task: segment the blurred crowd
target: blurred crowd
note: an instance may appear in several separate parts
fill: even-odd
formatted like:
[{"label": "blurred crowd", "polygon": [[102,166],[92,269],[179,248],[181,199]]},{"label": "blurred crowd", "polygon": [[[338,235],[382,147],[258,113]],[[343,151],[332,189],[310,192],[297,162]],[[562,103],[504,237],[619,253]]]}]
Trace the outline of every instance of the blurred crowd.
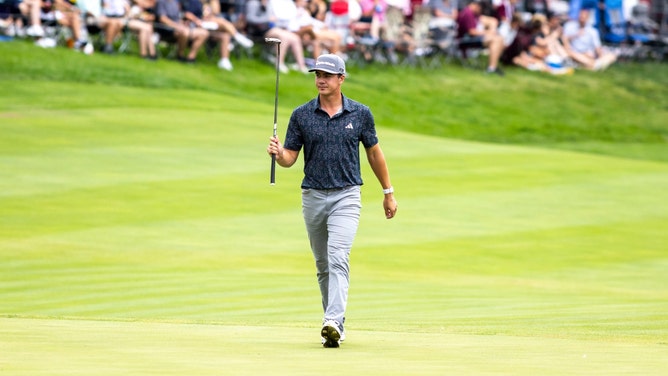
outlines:
[{"label": "blurred crowd", "polygon": [[[276,64],[283,74],[291,71],[306,72],[316,57],[325,52],[338,54],[351,64],[403,64],[417,66],[436,66],[452,60],[479,68],[490,74],[503,75],[502,65],[511,65],[552,74],[571,74],[575,69],[604,70],[621,57],[650,53],[665,58],[665,0],[492,0],[70,0],[0,0],[0,31],[6,38],[28,38],[43,48],[64,47],[85,53],[136,53],[144,59],[170,59],[189,64],[213,60],[221,70],[233,71],[230,54],[235,52],[237,57],[258,57]],[[280,38],[281,55],[264,42],[265,38]],[[662,3],[658,8],[651,1]]]}]

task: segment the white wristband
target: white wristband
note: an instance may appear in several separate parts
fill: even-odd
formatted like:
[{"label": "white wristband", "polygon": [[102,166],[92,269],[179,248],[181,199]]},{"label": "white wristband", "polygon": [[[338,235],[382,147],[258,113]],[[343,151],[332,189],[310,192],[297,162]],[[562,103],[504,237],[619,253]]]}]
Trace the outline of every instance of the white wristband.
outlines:
[{"label": "white wristband", "polygon": [[394,192],[394,191],[393,187],[391,187],[387,189],[383,189],[383,194],[389,194]]}]

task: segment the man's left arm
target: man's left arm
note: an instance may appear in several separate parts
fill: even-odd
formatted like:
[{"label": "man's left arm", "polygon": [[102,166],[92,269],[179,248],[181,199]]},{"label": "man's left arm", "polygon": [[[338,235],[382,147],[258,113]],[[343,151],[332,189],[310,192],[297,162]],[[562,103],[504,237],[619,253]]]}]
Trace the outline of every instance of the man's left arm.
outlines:
[{"label": "man's left arm", "polygon": [[387,219],[391,219],[395,216],[397,209],[397,203],[394,197],[393,189],[391,184],[388,167],[387,166],[383,151],[378,143],[373,146],[365,149],[366,151],[368,161],[372,169],[383,189],[384,196],[383,205],[384,211]]}]

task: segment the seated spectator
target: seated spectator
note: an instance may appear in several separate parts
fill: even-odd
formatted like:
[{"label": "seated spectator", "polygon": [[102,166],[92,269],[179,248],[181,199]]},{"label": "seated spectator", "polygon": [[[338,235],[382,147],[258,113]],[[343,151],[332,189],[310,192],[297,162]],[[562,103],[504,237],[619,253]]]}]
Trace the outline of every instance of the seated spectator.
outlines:
[{"label": "seated spectator", "polygon": [[588,22],[590,17],[590,9],[581,9],[578,14],[578,19],[569,21],[564,25],[562,39],[564,47],[570,58],[586,69],[593,70],[602,70],[607,68],[617,60],[617,55],[603,48],[598,31]]},{"label": "seated spectator", "polygon": [[[0,1],[0,18],[7,20],[6,30],[7,28],[7,35],[22,37],[26,35],[39,38],[44,37],[44,31],[40,17],[41,9],[41,0],[10,0],[3,3]],[[23,19],[27,20],[30,26],[24,31]]]},{"label": "seated spectator", "polygon": [[547,18],[542,14],[538,13],[534,14],[530,22],[531,40],[527,50],[529,54],[540,61],[544,61],[552,52],[551,47],[548,41],[550,31],[547,22]]},{"label": "seated spectator", "polygon": [[82,37],[82,18],[80,9],[75,5],[76,0],[69,1],[67,0],[54,0],[55,18],[58,23],[70,29],[72,36],[72,44],[67,46],[73,48],[76,50],[84,50],[84,49],[88,43],[87,40]]},{"label": "seated spectator", "polygon": [[302,40],[302,36],[299,32],[299,26],[297,18],[297,7],[293,0],[269,0],[268,9],[271,19],[275,24],[277,28],[285,30],[299,37],[299,44],[291,44],[292,52],[296,62],[289,67],[295,70],[308,74],[308,68],[306,67],[304,53],[305,52]]},{"label": "seated spectator", "polygon": [[[361,53],[365,60],[369,62],[375,59],[382,61],[384,60],[379,48],[381,45],[381,35],[387,36],[385,27],[388,5],[385,0],[351,0],[359,5],[360,14],[358,18],[354,18],[351,24],[351,29],[355,39],[355,43],[351,46]],[[386,39],[386,45],[392,45],[395,41]],[[396,33],[390,30],[390,39],[394,38]]]},{"label": "seated spectator", "polygon": [[[181,6],[178,0],[158,0],[156,8],[156,14],[158,22],[162,27],[166,27],[168,31],[172,33],[177,42],[177,57],[179,61],[189,63],[194,63],[196,59],[198,52],[209,36],[209,32],[205,29],[200,27],[191,27],[183,22],[181,15]],[[185,53],[189,43],[191,44],[187,56]]]},{"label": "seated spectator", "polygon": [[372,40],[373,41],[379,41],[381,32],[384,26],[385,22],[386,11],[388,6],[385,0],[358,0],[362,13],[359,22],[368,24],[368,33]]},{"label": "seated spectator", "polygon": [[[536,49],[541,48],[542,43],[535,43],[539,39],[537,35],[543,35],[547,32],[543,27],[543,21],[546,18],[541,14],[535,14],[532,21],[527,25],[523,23],[522,18],[519,13],[514,13],[511,23],[517,31],[516,36],[512,43],[505,49],[501,57],[500,61],[508,65],[512,64],[533,71],[539,71],[549,73],[555,75],[565,75],[573,73],[573,68],[562,66],[562,59],[554,59],[556,55],[550,54],[551,47],[547,47],[547,43],[544,51],[536,53]],[[548,35],[548,37],[539,37],[547,40],[552,37]],[[537,57],[537,55],[543,55],[543,57]],[[534,51],[533,55],[530,51]]]},{"label": "seated spectator", "polygon": [[[281,50],[286,52],[280,54],[279,69],[281,73],[288,73],[289,69],[285,62],[287,53],[291,52],[297,63],[297,68],[304,72],[308,73],[305,63],[304,48],[300,36],[293,32],[285,28],[277,26],[278,19],[273,11],[273,7],[282,5],[282,3],[274,3],[269,0],[248,0],[246,4],[246,11],[245,15],[247,24],[247,29],[249,34],[254,37],[271,38],[277,38],[281,40]],[[295,11],[294,3],[291,1]]]},{"label": "seated spectator", "polygon": [[137,18],[140,13],[140,8],[135,8],[136,15],[131,13],[131,4],[126,0],[103,0],[101,14],[95,14],[98,12],[92,7],[86,7],[86,12],[93,17],[94,22],[98,27],[104,31],[105,43],[102,51],[109,54],[114,52],[113,42],[119,36],[125,27],[137,34],[137,39],[140,51],[140,56],[144,58],[153,60],[157,58],[155,46],[152,40],[153,30],[152,21],[147,22]]},{"label": "seated spectator", "polygon": [[562,15],[555,13],[548,13],[547,19],[548,31],[548,36],[547,40],[551,49],[552,53],[558,55],[567,62],[573,63],[569,56],[562,41],[563,33],[563,19]]},{"label": "seated spectator", "polygon": [[307,0],[294,0],[297,7],[297,14],[298,34],[302,36],[303,43],[311,45],[313,58],[316,58],[322,54],[323,48],[332,54],[338,54],[342,43],[342,39],[339,33],[333,30],[328,29],[324,22],[314,19],[307,7]]},{"label": "seated spectator", "polygon": [[[184,21],[187,26],[191,28],[202,28],[210,31],[209,33],[209,37],[215,37],[220,42],[220,58],[217,65],[221,69],[231,71],[233,67],[229,58],[231,38],[230,34],[225,32],[219,33],[214,36],[213,31],[218,29],[219,25],[216,21],[210,21],[213,16],[208,7],[205,14],[205,8],[200,0],[181,0]],[[208,18],[207,22],[203,21],[204,16]],[[225,20],[227,24],[230,22]]]},{"label": "seated spectator", "polygon": [[231,22],[237,30],[246,30],[245,9],[246,0],[208,0],[208,4],[211,8],[212,12],[214,16],[223,18]]},{"label": "seated spectator", "polygon": [[[254,42],[241,33],[235,25],[234,22],[225,17],[225,15],[232,18],[233,16],[221,12],[220,7],[220,2],[217,0],[203,0],[203,20],[215,23],[217,26],[217,30],[230,34],[238,44],[245,48],[253,48]],[[187,2],[188,0],[183,0]]]},{"label": "seated spectator", "polygon": [[433,38],[438,43],[444,48],[449,45],[456,35],[456,22],[458,14],[458,5],[457,0],[429,0],[428,5],[430,9],[432,17],[429,26],[430,34]]},{"label": "seated spectator", "polygon": [[191,27],[203,28],[212,31],[221,31],[210,35],[220,40],[220,59],[218,63],[218,68],[231,71],[233,67],[229,58],[231,37],[234,37],[238,43],[247,48],[251,48],[254,43],[239,32],[232,23],[224,18],[215,16],[209,6],[205,6],[201,0],[182,0],[185,21],[189,23]]},{"label": "seated spectator", "polygon": [[504,38],[504,46],[508,46],[513,40],[515,36],[516,30],[511,25],[512,20],[514,15],[516,11],[516,5],[519,0],[501,0],[499,4],[495,8],[495,16],[497,19],[499,24],[498,29],[499,34]]},{"label": "seated spectator", "polygon": [[526,51],[531,60],[531,65],[540,67],[542,71],[548,71],[554,74],[561,74],[572,73],[572,68],[564,67],[564,62],[568,56],[558,40],[560,34],[559,29],[551,30],[546,16],[538,13],[533,16],[530,24],[531,32],[531,39]]},{"label": "seated spectator", "polygon": [[504,64],[509,65],[515,65],[532,70],[538,70],[542,69],[542,64],[537,63],[535,59],[527,53],[533,37],[531,27],[523,22],[523,19],[519,13],[515,13],[511,20],[511,24],[514,30],[516,30],[515,37],[511,43],[504,50],[499,60]]},{"label": "seated spectator", "polygon": [[354,39],[351,35],[351,31],[353,24],[353,20],[357,21],[359,17],[355,18],[354,9],[361,10],[356,0],[333,0],[329,2],[329,7],[324,20],[325,24],[332,30],[338,32],[344,42],[351,47],[354,47]]},{"label": "seated spectator", "polygon": [[[135,22],[140,22],[143,24],[147,24],[151,28],[143,28],[134,26],[136,30],[141,30],[142,34],[137,36],[140,40],[140,56],[145,57],[150,60],[154,60],[157,59],[156,46],[157,41],[154,38],[155,30],[154,26],[157,19],[156,12],[157,0],[132,0],[132,6],[130,12],[130,18]],[[143,48],[144,44],[146,48]]]},{"label": "seated spectator", "polygon": [[457,0],[429,0],[428,5],[431,10],[432,18],[430,28],[434,28],[455,29],[458,12],[458,5]]},{"label": "seated spectator", "polygon": [[495,18],[481,14],[482,8],[480,0],[474,0],[459,12],[457,20],[457,35],[460,41],[460,46],[464,47],[481,48],[488,48],[489,52],[488,66],[486,71],[489,73],[495,73],[502,76],[504,75],[503,71],[498,67],[499,59],[504,49],[504,41],[497,31],[498,22]]},{"label": "seated spectator", "polygon": [[311,0],[307,2],[307,7],[312,17],[317,20],[321,22],[325,22],[326,20],[327,13],[329,10],[329,6],[327,1],[323,0]]},{"label": "seated spectator", "polygon": [[95,28],[98,28],[103,34],[105,40],[102,52],[109,54],[114,53],[113,43],[115,39],[120,33],[124,25],[123,24],[122,18],[126,11],[125,2],[124,0],[119,1],[115,0],[103,0],[101,3],[97,0],[79,0],[77,3],[83,13],[88,32],[96,32]]}]

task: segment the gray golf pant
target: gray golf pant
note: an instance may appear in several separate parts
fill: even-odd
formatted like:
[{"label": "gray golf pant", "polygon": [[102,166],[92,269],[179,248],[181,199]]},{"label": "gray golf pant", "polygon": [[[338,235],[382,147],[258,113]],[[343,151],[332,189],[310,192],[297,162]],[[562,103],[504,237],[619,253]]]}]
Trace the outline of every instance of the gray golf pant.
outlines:
[{"label": "gray golf pant", "polygon": [[349,261],[352,244],[358,228],[361,208],[361,193],[360,186],[352,186],[341,189],[333,190],[302,189],[302,209],[308,235],[316,266],[318,283],[320,288],[325,319],[338,321],[343,324],[347,302],[349,283]]}]

